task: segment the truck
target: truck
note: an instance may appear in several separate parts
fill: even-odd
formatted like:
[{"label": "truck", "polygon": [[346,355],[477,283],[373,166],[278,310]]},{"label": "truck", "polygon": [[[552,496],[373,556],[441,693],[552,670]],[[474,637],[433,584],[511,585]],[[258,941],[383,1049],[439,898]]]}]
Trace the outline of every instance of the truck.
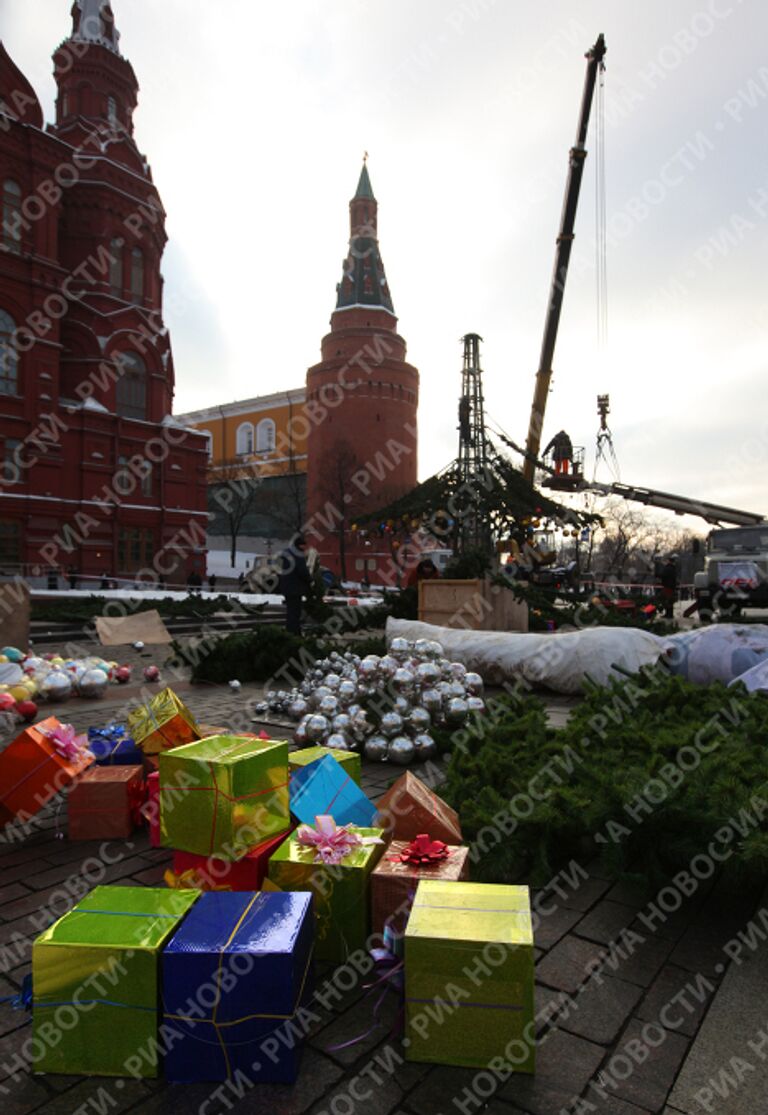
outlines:
[{"label": "truck", "polygon": [[703,618],[711,615],[714,611],[735,616],[745,607],[768,608],[768,520],[753,525],[712,530],[707,538],[704,569],[694,575],[694,589],[699,615]]}]

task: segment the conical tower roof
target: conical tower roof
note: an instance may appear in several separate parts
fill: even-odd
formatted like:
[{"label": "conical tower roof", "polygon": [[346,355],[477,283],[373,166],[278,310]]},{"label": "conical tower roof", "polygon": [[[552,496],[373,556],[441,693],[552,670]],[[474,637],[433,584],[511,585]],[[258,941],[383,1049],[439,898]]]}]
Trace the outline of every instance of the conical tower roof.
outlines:
[{"label": "conical tower roof", "polygon": [[336,311],[353,306],[379,307],[388,311],[394,315],[394,309],[379,248],[377,234],[377,202],[374,195],[367,166],[364,161],[354,197],[350,202],[350,233],[349,250],[343,265],[342,281],[337,285]]}]

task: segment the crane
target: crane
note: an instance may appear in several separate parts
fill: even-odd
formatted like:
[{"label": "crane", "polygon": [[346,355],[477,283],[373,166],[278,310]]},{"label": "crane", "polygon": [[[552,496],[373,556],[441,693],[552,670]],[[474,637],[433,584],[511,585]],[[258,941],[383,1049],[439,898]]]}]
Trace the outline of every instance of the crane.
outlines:
[{"label": "crane", "polygon": [[556,241],[555,259],[541,351],[537,373],[523,468],[523,476],[532,486],[539,452],[545,410],[552,374],[552,363],[574,234],[574,227],[583,171],[587,153],[585,145],[591,108],[598,70],[603,68],[606,45],[601,33],[592,47],[586,54],[587,68],[575,144],[570,150],[565,192],[559,232]]}]

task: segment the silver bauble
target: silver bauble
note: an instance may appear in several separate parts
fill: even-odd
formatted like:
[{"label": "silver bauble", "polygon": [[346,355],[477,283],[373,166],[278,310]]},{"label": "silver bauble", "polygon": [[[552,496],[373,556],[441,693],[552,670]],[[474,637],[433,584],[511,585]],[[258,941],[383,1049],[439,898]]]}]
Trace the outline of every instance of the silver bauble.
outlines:
[{"label": "silver bauble", "polygon": [[404,718],[410,715],[412,707],[410,700],[405,695],[398,695],[395,699],[393,705],[394,711],[398,713]]},{"label": "silver bauble", "polygon": [[317,707],[320,714],[330,718],[336,715],[339,709],[339,703],[336,697],[332,695],[328,695],[323,698]]},{"label": "silver bauble", "polygon": [[415,671],[417,683],[426,687],[431,687],[439,681],[441,676],[441,672],[435,663],[431,661],[424,661],[417,666]]},{"label": "silver bauble", "polygon": [[390,741],[388,751],[388,756],[389,760],[399,765],[407,765],[411,763],[415,756],[415,747],[413,741],[407,736],[399,735]]},{"label": "silver bauble", "polygon": [[93,699],[103,697],[109,684],[107,675],[101,670],[94,667],[83,672],[77,683],[78,694],[83,697]]},{"label": "silver bauble", "polygon": [[291,702],[288,708],[288,714],[294,719],[299,720],[307,713],[309,706],[307,701],[302,697],[298,697]]},{"label": "silver bauble", "polygon": [[464,699],[466,695],[466,692],[462,683],[458,681],[454,681],[449,683],[446,691],[449,699]]},{"label": "silver bauble", "polygon": [[416,734],[413,740],[416,761],[424,761],[434,758],[437,754],[438,749],[435,741],[427,732]]},{"label": "silver bauble", "polygon": [[384,679],[391,677],[399,667],[399,663],[397,659],[389,654],[382,657],[379,662],[379,673]]},{"label": "silver bauble", "polygon": [[52,701],[62,701],[66,700],[71,696],[72,690],[72,682],[70,676],[62,670],[53,670],[47,676],[42,683],[40,690],[40,694],[44,699]]},{"label": "silver bauble", "polygon": [[364,748],[364,757],[370,761],[377,762],[381,762],[386,760],[388,755],[388,741],[383,735],[373,734],[366,740]]},{"label": "silver bauble", "polygon": [[481,696],[483,692],[484,686],[483,680],[481,676],[474,672],[467,672],[463,678],[463,683],[467,692],[473,696]]},{"label": "silver bauble", "polygon": [[391,641],[389,648],[389,652],[391,656],[400,661],[409,655],[410,651],[410,644],[407,639],[400,637],[394,637]]},{"label": "silver bauble", "polygon": [[338,696],[340,703],[344,706],[349,705],[355,698],[357,691],[356,683],[350,679],[345,679],[340,682],[338,690]]},{"label": "silver bauble", "polygon": [[421,705],[428,711],[432,713],[438,712],[442,706],[442,694],[438,689],[434,688],[424,689],[421,695],[420,700]]},{"label": "silver bauble", "polygon": [[372,726],[368,720],[365,710],[362,710],[352,718],[351,728],[351,732],[353,736],[360,740],[364,739],[371,732]]},{"label": "silver bauble", "polygon": [[401,715],[394,711],[387,711],[381,718],[380,728],[383,735],[390,737],[396,737],[403,729],[403,719]]},{"label": "silver bauble", "polygon": [[367,658],[360,663],[358,670],[358,675],[361,681],[367,683],[373,682],[378,677],[378,661],[374,663],[371,659]]},{"label": "silver bauble", "polygon": [[412,690],[415,683],[415,679],[413,671],[406,668],[402,667],[394,672],[392,679],[392,686],[398,692],[404,693]]},{"label": "silver bauble", "polygon": [[341,681],[340,676],[336,673],[329,673],[325,679],[325,684],[334,694],[338,691]]},{"label": "silver bauble", "polygon": [[409,718],[409,728],[418,733],[422,733],[427,731],[431,725],[431,718],[428,710],[420,706],[412,708]]},{"label": "silver bauble", "polygon": [[450,662],[445,659],[440,659],[439,664],[441,671],[441,675],[443,679],[449,681],[453,680],[453,675]]},{"label": "silver bauble", "polygon": [[431,659],[436,660],[442,657],[444,653],[442,645],[436,641],[428,641],[428,655]]},{"label": "silver bauble", "polygon": [[481,713],[485,711],[485,701],[479,696],[469,696],[467,699],[468,710],[472,713]]},{"label": "silver bauble", "polygon": [[452,728],[459,727],[464,724],[467,718],[469,710],[467,701],[462,698],[451,698],[448,703],[445,710],[445,717],[447,725]]},{"label": "silver bauble", "polygon": [[339,732],[333,732],[326,737],[325,746],[332,749],[344,751],[346,750],[350,750],[350,746],[344,734]]},{"label": "silver bauble", "polygon": [[345,733],[351,730],[352,721],[349,715],[344,712],[336,714],[333,719],[332,726],[333,732]]},{"label": "silver bauble", "polygon": [[306,728],[306,724],[303,722],[297,725],[294,731],[294,741],[298,744],[303,747],[309,742]]},{"label": "silver bauble", "polygon": [[329,729],[329,723],[325,715],[315,714],[310,716],[306,723],[306,729],[307,739],[311,742],[316,743],[322,741]]},{"label": "silver bauble", "polygon": [[413,651],[415,657],[421,660],[425,660],[428,656],[430,641],[426,639],[417,639],[414,644]]},{"label": "silver bauble", "polygon": [[353,703],[348,706],[346,710],[347,714],[352,718],[364,711],[361,705],[357,703]]},{"label": "silver bauble", "polygon": [[465,666],[459,662],[452,662],[450,665],[451,674],[453,679],[459,681],[463,681],[467,671]]}]

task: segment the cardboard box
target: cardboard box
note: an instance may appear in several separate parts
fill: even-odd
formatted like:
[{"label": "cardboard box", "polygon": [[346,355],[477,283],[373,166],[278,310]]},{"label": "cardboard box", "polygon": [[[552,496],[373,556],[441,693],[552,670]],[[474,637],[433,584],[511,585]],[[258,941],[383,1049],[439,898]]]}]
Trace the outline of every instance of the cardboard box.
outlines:
[{"label": "cardboard box", "polygon": [[318,745],[305,748],[289,753],[289,768],[291,772],[307,765],[327,755],[332,756],[357,785],[361,785],[361,757],[359,753],[351,751],[343,751]]},{"label": "cardboard box", "polygon": [[[158,1069],[159,954],[162,946],[197,899],[200,892],[141,887],[99,886],[37,938],[32,949],[33,994],[33,1038],[33,1065],[36,1072],[94,1075],[157,1077]],[[54,1034],[59,1040],[51,1040],[51,1029],[62,1019]]]},{"label": "cardboard box", "polygon": [[127,731],[146,754],[154,754],[198,740],[201,734],[195,719],[186,706],[170,688],[165,688],[154,696],[144,705],[130,712],[127,718]]},{"label": "cardboard box", "polygon": [[84,772],[70,791],[68,797],[68,837],[72,840],[85,840],[126,838],[143,822],[142,807],[146,798],[146,788],[143,778],[143,766],[95,766]]},{"label": "cardboard box", "polygon": [[394,931],[399,934],[404,930],[419,881],[428,880],[456,881],[469,879],[469,849],[464,846],[448,846],[448,855],[443,859],[429,864],[417,865],[401,861],[399,857],[410,846],[408,841],[394,841],[389,846],[371,874],[371,929],[374,934],[382,934],[387,921],[391,920]]},{"label": "cardboard box", "polygon": [[46,733],[65,727],[54,717],[49,717],[23,730],[0,755],[0,824],[18,817],[31,817],[93,763],[93,756],[85,749],[71,759],[66,759]]},{"label": "cardboard box", "polygon": [[[418,886],[405,934],[406,1060],[485,1069],[494,1057],[501,1057],[519,1072],[534,1073],[535,1064],[534,1027],[534,957],[529,895],[527,887],[462,882],[422,881]],[[450,1004],[451,1010],[438,1017],[434,1011],[435,1000]]]},{"label": "cardboard box", "polygon": [[389,839],[408,841],[414,840],[420,833],[427,833],[434,839],[439,839],[450,845],[458,845],[463,841],[458,814],[411,771],[406,771],[379,800],[375,823],[385,831]]},{"label": "cardboard box", "polygon": [[[162,959],[163,1022],[171,1031],[183,1035],[169,1046],[164,1062],[165,1079],[177,1083],[230,1080],[243,1073],[249,1081],[293,1083],[297,1078],[303,1042],[301,1026],[291,1025],[294,1017],[313,992],[313,950],[314,928],[310,894],[300,894],[205,892],[164,949]],[[272,1039],[274,1055],[259,1056],[261,1044]],[[199,988],[203,1010],[190,1012],[189,1001],[196,1002]],[[216,1000],[211,1006],[210,987],[216,988]],[[292,1034],[292,1041],[279,1040],[284,1033]]]},{"label": "cardboard box", "polygon": [[159,762],[159,782],[161,838],[164,845],[181,850],[233,860],[239,859],[255,844],[286,831],[290,826],[288,783],[288,742],[232,736],[215,736],[160,753]]},{"label": "cardboard box", "polygon": [[179,850],[174,851],[173,864],[173,873],[179,883],[184,884],[189,879],[188,885],[204,890],[259,891],[268,872],[269,859],[292,830],[286,828],[285,832],[261,842],[253,847],[239,860],[230,861]]},{"label": "cardboard box", "polygon": [[343,768],[331,754],[327,755],[293,771],[290,782],[290,809],[298,821],[312,825],[318,815],[331,815],[339,825],[352,824],[366,827],[373,825],[376,809],[353,778],[351,772]]}]

